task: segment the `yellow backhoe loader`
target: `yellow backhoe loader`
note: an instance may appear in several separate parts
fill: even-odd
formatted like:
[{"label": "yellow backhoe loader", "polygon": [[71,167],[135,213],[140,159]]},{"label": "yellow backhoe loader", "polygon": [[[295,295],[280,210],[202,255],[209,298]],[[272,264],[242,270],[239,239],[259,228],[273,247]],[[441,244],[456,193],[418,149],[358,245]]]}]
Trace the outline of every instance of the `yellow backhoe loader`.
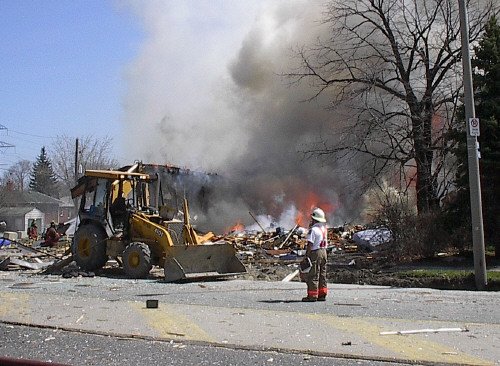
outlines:
[{"label": "yellow backhoe loader", "polygon": [[224,276],[245,273],[246,269],[236,256],[234,246],[227,242],[203,244],[190,222],[187,201],[183,201],[184,220],[173,219],[178,209],[165,206],[159,176],[142,173],[140,163],[125,170],[88,170],[71,192],[73,198],[81,197],[79,212],[79,224],[73,240],[72,250],[74,259],[81,268],[88,270],[96,270],[102,268],[110,257],[118,260],[127,276],[133,278],[146,278],[154,264],[164,268],[165,280],[169,282],[193,277]]}]

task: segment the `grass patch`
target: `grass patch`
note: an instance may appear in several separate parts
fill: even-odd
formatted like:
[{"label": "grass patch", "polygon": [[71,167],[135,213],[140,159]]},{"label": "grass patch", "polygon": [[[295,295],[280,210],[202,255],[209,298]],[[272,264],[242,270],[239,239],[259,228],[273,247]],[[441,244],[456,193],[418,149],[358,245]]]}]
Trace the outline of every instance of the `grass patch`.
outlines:
[{"label": "grass patch", "polygon": [[486,256],[490,256],[494,257],[495,255],[495,246],[489,245],[490,246],[486,246],[485,253]]},{"label": "grass patch", "polygon": [[[474,276],[474,271],[460,270],[437,270],[428,269],[424,270],[413,270],[401,272],[409,276],[420,277],[422,278],[427,277],[435,277],[455,279],[465,278],[470,276]],[[487,271],[487,277],[488,281],[500,281],[500,271]]]}]

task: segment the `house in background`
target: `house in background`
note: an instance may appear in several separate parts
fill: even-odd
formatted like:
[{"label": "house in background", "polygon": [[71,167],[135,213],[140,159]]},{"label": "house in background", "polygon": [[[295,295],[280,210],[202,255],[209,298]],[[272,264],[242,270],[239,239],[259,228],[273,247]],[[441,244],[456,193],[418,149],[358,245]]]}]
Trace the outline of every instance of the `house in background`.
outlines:
[{"label": "house in background", "polygon": [[59,207],[59,223],[65,223],[75,218],[75,205],[73,200],[70,195],[65,197],[61,197],[60,199],[61,203]]},{"label": "house in background", "polygon": [[39,234],[45,226],[45,215],[43,212],[36,208],[28,206],[20,207],[4,207],[0,208],[0,221],[4,221],[6,224],[6,231],[15,231],[13,232],[21,231],[27,234],[27,230],[34,220],[36,222]]},{"label": "house in background", "polygon": [[36,208],[44,214],[44,219],[38,227],[38,231],[41,233],[45,230],[52,220],[56,222],[56,224],[63,223],[74,217],[74,205],[72,200],[60,200],[38,192],[32,191],[22,191],[12,190],[5,192],[3,199],[3,209],[7,210],[17,208]]}]

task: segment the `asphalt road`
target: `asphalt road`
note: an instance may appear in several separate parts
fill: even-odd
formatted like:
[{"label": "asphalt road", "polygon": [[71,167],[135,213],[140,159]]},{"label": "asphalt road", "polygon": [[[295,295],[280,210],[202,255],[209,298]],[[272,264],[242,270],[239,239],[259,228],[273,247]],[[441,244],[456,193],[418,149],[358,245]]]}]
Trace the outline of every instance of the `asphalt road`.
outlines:
[{"label": "asphalt road", "polygon": [[[145,364],[176,364],[266,365],[270,364],[305,365],[334,365],[401,363],[488,365],[500,364],[500,294],[493,292],[448,291],[330,284],[327,302],[303,303],[299,300],[305,295],[305,284],[228,279],[220,281],[172,284],[154,280],[131,280],[115,276],[65,279],[58,276],[32,275],[28,272],[0,272],[0,307],[1,335],[0,356],[21,357],[72,364],[128,364],[141,361]],[[159,308],[146,308],[146,300],[158,300]]]},{"label": "asphalt road", "polygon": [[12,358],[73,365],[105,365],[109,366],[140,365],[219,365],[223,366],[238,365],[261,365],[348,366],[386,366],[394,364],[392,363],[331,357],[321,357],[302,353],[259,350],[249,350],[237,348],[174,342],[175,341],[160,341],[96,335],[84,333],[42,329],[33,327],[0,324],[0,354]]}]

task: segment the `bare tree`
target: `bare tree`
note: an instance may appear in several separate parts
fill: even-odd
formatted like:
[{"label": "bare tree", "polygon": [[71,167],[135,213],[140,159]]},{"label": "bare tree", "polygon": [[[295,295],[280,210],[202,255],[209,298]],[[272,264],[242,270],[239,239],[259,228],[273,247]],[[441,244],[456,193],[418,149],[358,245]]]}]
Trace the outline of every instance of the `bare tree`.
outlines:
[{"label": "bare tree", "polygon": [[10,185],[12,189],[23,191],[28,187],[32,165],[31,161],[25,160],[20,160],[9,168],[4,174],[2,180],[5,185]]},{"label": "bare tree", "polygon": [[[322,144],[308,150],[310,154],[339,159],[356,157],[366,163],[373,180],[397,167],[403,182],[408,186],[415,185],[418,213],[425,212],[437,206],[446,187],[442,185],[450,180],[449,145],[443,137],[455,121],[455,109],[461,90],[460,34],[458,2],[453,0],[334,0],[328,4],[325,21],[330,31],[327,39],[319,39],[317,46],[297,50],[303,67],[288,75],[296,82],[307,80],[315,86],[316,92],[310,100],[327,95],[331,103],[328,107],[338,111],[334,118],[340,115],[340,111],[349,111],[342,116],[344,125],[337,130],[334,138],[322,138]],[[473,43],[482,31],[485,23],[494,9],[492,3],[479,2],[476,9],[469,9],[470,38]]]},{"label": "bare tree", "polygon": [[[82,167],[83,171],[87,169],[100,169],[117,168],[118,162],[112,157],[112,138],[107,137],[101,138],[97,138],[91,135],[79,138],[78,165]],[[56,138],[54,143],[50,147],[49,153],[53,164],[54,171],[58,179],[64,184],[67,189],[71,189],[75,184],[76,179],[75,174],[75,161],[76,139],[63,135]]]}]

